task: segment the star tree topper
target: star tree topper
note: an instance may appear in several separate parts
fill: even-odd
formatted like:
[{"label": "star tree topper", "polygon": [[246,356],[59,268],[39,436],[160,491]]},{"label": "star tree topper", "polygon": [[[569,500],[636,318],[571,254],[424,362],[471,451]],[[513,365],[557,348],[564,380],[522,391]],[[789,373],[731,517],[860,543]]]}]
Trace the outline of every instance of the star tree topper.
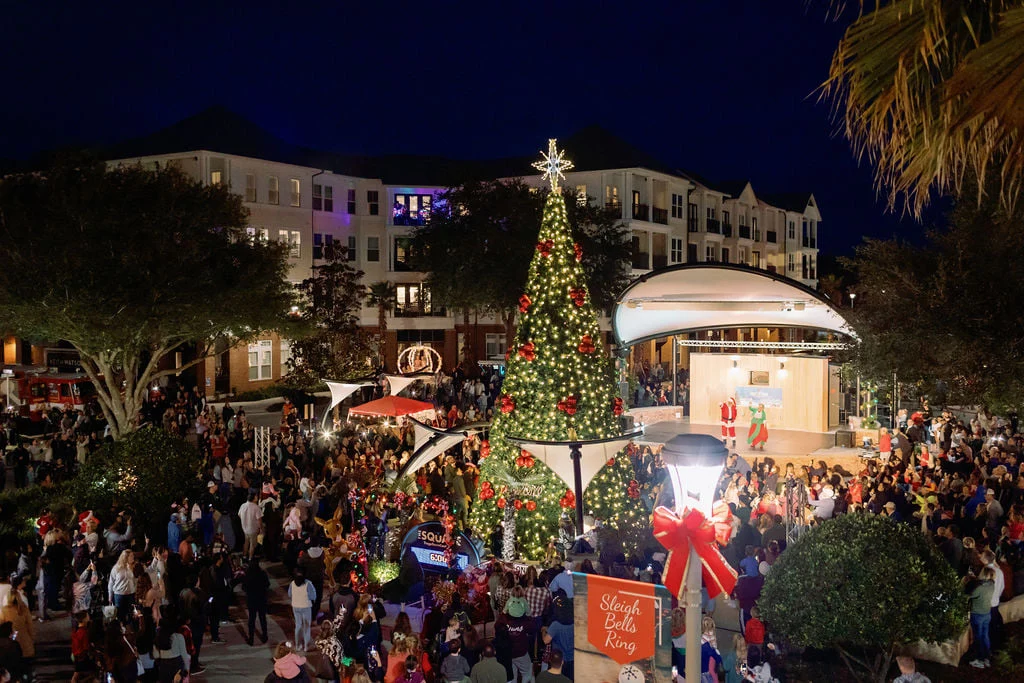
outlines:
[{"label": "star tree topper", "polygon": [[547,154],[541,151],[544,160],[532,163],[533,167],[543,172],[542,179],[550,179],[552,191],[557,191],[559,187],[559,178],[565,178],[563,171],[569,170],[573,168],[573,163],[564,158],[564,151],[557,150],[556,143],[556,139],[549,139],[549,146]]}]

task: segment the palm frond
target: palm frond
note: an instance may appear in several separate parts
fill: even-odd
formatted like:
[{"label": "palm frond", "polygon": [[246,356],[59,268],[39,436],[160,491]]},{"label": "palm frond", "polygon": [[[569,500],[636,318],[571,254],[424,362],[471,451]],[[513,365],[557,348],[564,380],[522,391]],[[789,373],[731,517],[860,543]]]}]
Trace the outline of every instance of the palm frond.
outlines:
[{"label": "palm frond", "polygon": [[983,176],[991,163],[1001,163],[1001,199],[1009,209],[1016,200],[1024,173],[1024,41],[1024,3],[1019,0],[895,0],[859,17],[849,26],[833,57],[829,77],[820,89],[821,96],[833,104],[833,112],[858,157],[875,165],[876,188],[886,195],[891,208],[903,199],[906,208],[918,216],[935,192],[960,191],[967,171]]}]

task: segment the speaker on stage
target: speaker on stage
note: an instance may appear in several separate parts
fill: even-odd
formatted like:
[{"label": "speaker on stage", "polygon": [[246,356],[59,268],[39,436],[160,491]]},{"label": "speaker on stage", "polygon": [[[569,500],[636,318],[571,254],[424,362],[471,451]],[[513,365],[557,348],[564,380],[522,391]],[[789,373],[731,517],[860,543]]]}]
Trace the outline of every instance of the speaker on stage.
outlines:
[{"label": "speaker on stage", "polygon": [[835,447],[855,448],[855,432],[850,430],[836,430],[835,435]]}]

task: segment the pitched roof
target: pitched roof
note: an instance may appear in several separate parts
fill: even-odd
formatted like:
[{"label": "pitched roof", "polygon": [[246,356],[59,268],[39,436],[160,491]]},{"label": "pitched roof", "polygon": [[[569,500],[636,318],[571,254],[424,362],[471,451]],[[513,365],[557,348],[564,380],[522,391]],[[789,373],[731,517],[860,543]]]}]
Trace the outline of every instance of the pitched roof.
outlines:
[{"label": "pitched roof", "polygon": [[742,193],[749,182],[748,180],[729,180],[725,181],[721,181],[716,184],[716,188],[724,192],[734,198],[738,198]]},{"label": "pitched roof", "polygon": [[803,213],[810,202],[812,194],[809,192],[792,192],[788,193],[765,194],[758,197],[770,205],[788,211]]}]

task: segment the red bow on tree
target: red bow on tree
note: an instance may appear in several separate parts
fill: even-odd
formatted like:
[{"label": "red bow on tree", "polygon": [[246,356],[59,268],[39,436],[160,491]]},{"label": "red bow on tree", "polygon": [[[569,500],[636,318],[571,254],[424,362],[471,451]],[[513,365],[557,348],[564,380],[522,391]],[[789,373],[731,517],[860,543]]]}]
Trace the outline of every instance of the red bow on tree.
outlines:
[{"label": "red bow on tree", "polygon": [[551,239],[542,241],[538,241],[536,245],[536,249],[540,252],[541,256],[546,257],[550,256],[553,245],[553,240]]},{"label": "red bow on tree", "polygon": [[481,486],[480,493],[479,495],[481,500],[488,500],[494,496],[495,492],[492,485],[489,481],[484,481]]},{"label": "red bow on tree", "polygon": [[587,354],[592,353],[596,350],[596,346],[592,339],[591,335],[587,334],[582,336],[581,340],[578,346],[579,352]]},{"label": "red bow on tree", "polygon": [[613,401],[613,414],[616,416],[621,416],[623,412],[623,402],[620,397],[616,397]]},{"label": "red bow on tree", "polygon": [[491,450],[489,440],[482,440],[480,447],[480,458],[481,460],[489,457]]},{"label": "red bow on tree", "polygon": [[528,361],[532,361],[536,358],[535,346],[532,342],[528,342],[520,347],[518,351],[518,355]]},{"label": "red bow on tree", "polygon": [[581,262],[583,254],[583,250],[579,243],[574,243],[573,247],[574,249],[575,259],[577,262]]},{"label": "red bow on tree", "polygon": [[578,400],[576,396],[569,396],[555,404],[556,408],[560,411],[564,412],[568,415],[574,415],[577,411],[577,406]]},{"label": "red bow on tree", "polygon": [[527,294],[525,293],[520,296],[519,301],[519,311],[522,313],[526,313],[531,305],[532,301]]},{"label": "red bow on tree", "polygon": [[516,465],[520,467],[529,468],[534,466],[535,462],[533,455],[528,451],[521,449],[521,453],[519,457],[516,458]]},{"label": "red bow on tree", "polygon": [[586,290],[582,287],[572,287],[569,291],[570,297],[577,307],[581,307],[584,305],[586,298]]},{"label": "red bow on tree", "polygon": [[500,409],[502,413],[508,414],[512,412],[515,408],[515,403],[511,396],[506,394],[501,397],[500,402]]},{"label": "red bow on tree", "polygon": [[719,551],[718,544],[725,545],[731,535],[731,512],[723,500],[715,504],[712,517],[707,520],[699,510],[687,508],[681,517],[666,507],[657,507],[654,512],[654,536],[669,553],[663,572],[663,583],[681,601],[685,590],[687,572],[692,570],[688,565],[691,543],[700,558],[704,584],[711,599],[722,593],[730,595],[735,586],[738,576]]},{"label": "red bow on tree", "polygon": [[562,508],[570,509],[575,507],[576,502],[576,498],[574,492],[568,489],[567,489],[565,493],[560,500],[560,504]]}]

